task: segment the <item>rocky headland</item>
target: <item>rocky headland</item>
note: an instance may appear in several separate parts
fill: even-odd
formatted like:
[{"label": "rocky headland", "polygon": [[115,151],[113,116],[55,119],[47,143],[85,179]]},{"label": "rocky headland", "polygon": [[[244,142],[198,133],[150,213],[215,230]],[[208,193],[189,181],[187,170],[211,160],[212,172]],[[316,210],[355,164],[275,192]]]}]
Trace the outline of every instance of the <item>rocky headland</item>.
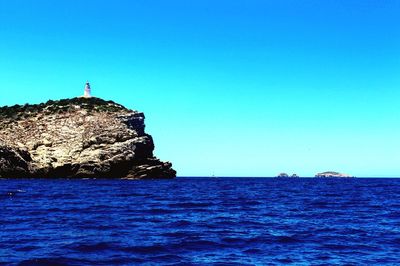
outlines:
[{"label": "rocky headland", "polygon": [[138,179],[159,178],[173,178],[177,175],[170,162],[163,162],[153,156],[154,145],[152,137],[145,133],[144,114],[127,108],[111,101],[107,101],[97,98],[73,98],[32,105],[20,105],[0,107],[0,177],[7,178],[128,178]]}]

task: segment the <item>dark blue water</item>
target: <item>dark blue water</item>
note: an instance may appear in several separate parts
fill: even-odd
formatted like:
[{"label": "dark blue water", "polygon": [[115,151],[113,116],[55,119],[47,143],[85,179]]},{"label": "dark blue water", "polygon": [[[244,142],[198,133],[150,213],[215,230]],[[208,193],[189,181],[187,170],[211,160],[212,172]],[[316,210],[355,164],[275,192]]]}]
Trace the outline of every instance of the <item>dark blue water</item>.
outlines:
[{"label": "dark blue water", "polygon": [[0,264],[11,265],[135,265],[139,264],[170,265],[255,265],[324,265],[328,264],[367,265],[400,265],[400,179],[295,179],[291,180],[259,178],[233,179],[185,178],[175,180],[153,181],[107,180],[0,180]]}]

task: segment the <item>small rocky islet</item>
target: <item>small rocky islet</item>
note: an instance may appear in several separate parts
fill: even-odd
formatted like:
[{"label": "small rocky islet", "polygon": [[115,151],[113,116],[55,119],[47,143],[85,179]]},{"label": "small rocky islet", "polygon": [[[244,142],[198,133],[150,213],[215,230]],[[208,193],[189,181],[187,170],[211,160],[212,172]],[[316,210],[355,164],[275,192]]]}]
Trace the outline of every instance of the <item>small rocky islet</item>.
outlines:
[{"label": "small rocky islet", "polygon": [[333,171],[328,171],[324,172],[318,173],[315,175],[315,178],[355,178],[355,177],[350,175]]},{"label": "small rocky islet", "polygon": [[[329,171],[325,172],[317,173],[315,176],[315,178],[355,178],[355,177],[350,175],[333,171]],[[288,175],[290,174],[285,173],[281,173],[276,176],[278,178],[298,178],[300,177],[296,174]]]},{"label": "small rocky islet", "polygon": [[290,174],[284,173],[280,173],[275,177],[280,178],[298,178],[300,177],[296,174],[288,175]]},{"label": "small rocky islet", "polygon": [[144,114],[140,112],[128,109],[117,103],[93,97],[78,97],[55,101],[51,100],[45,103],[19,105],[0,107],[0,177],[5,178],[128,178],[137,179],[160,178],[174,178],[177,174],[170,162],[162,162],[153,155],[154,145],[151,135],[145,133]]}]

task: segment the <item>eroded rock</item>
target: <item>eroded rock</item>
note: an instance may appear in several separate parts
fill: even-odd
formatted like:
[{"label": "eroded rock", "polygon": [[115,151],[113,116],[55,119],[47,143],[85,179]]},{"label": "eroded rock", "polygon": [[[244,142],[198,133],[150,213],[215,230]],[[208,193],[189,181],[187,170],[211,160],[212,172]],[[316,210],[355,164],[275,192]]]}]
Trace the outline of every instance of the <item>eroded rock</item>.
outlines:
[{"label": "eroded rock", "polygon": [[96,98],[74,98],[57,101],[50,101],[44,104],[7,107],[0,108],[0,177],[41,177],[56,178],[61,177],[132,178],[173,178],[176,174],[170,162],[162,162],[153,156],[154,145],[152,137],[145,133],[144,114],[136,111],[130,110],[116,103]]}]

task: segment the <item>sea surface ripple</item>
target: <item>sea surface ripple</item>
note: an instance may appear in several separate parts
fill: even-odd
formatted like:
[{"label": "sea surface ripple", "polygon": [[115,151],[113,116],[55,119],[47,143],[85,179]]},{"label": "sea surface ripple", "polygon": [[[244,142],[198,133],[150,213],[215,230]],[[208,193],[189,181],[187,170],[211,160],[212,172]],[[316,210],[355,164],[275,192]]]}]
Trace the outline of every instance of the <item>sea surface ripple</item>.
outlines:
[{"label": "sea surface ripple", "polygon": [[153,180],[145,181],[123,180],[55,180],[33,179],[12,180],[0,179],[0,265],[231,265],[400,265],[400,179],[282,179],[260,178],[179,178],[174,180]]}]

